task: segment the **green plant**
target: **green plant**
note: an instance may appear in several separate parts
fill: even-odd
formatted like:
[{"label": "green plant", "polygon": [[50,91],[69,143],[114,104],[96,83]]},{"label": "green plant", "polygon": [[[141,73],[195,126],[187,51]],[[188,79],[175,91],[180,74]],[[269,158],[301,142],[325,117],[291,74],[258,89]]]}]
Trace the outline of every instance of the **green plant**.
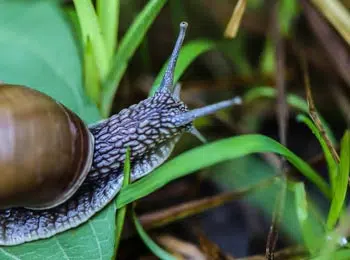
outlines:
[{"label": "green plant", "polygon": [[[55,1],[36,1],[14,0],[0,2],[0,62],[1,80],[5,82],[28,85],[48,94],[64,104],[78,114],[88,123],[93,123],[109,115],[114,97],[129,61],[142,41],[155,18],[165,4],[166,0],[151,0],[138,15],[123,38],[117,42],[119,9],[119,0],[97,0],[97,11],[89,0],[74,0],[75,10],[65,10],[75,27],[78,37],[74,38],[72,29],[60,5]],[[340,235],[334,224],[347,214],[344,211],[344,201],[348,186],[350,143],[349,130],[345,133],[341,143],[340,162],[335,162],[329,154],[321,134],[307,116],[301,115],[297,119],[304,123],[312,130],[322,146],[328,164],[331,186],[306,162],[273,139],[260,135],[244,135],[225,139],[204,145],[183,153],[154,171],[152,174],[135,183],[129,184],[127,178],[117,200],[83,226],[48,239],[13,247],[0,248],[0,259],[72,259],[76,258],[109,259],[114,256],[120,241],[120,232],[123,226],[125,206],[157,190],[173,180],[195,172],[200,169],[239,158],[246,158],[251,154],[268,152],[282,155],[324,194],[330,202],[330,208],[323,222],[316,224],[314,214],[317,208],[309,197],[304,184],[289,182],[289,190],[295,198],[293,206],[301,231],[301,235],[311,256],[336,254],[349,255],[349,250],[336,249]],[[216,49],[226,53],[233,45],[233,41],[214,42],[203,39],[186,43],[181,53],[176,73],[176,81],[199,55],[210,50]],[[276,98],[275,89],[268,87],[253,88],[245,94],[244,100],[246,105],[259,98]],[[154,253],[165,259],[172,257],[155,244],[145,233],[133,211],[133,218],[140,236]],[[295,95],[288,95],[289,104],[305,114],[308,112],[306,102]],[[251,69],[241,56],[240,64],[242,73],[250,73]],[[150,94],[154,92],[163,73],[163,69],[158,75]],[[242,48],[243,37],[237,39],[237,49]],[[126,159],[125,176],[128,176],[130,169]],[[213,155],[207,160],[202,160],[204,153]],[[316,240],[313,234],[317,228],[320,240]],[[326,127],[331,139],[335,140],[330,129]],[[111,7],[112,12],[106,12]]]}]

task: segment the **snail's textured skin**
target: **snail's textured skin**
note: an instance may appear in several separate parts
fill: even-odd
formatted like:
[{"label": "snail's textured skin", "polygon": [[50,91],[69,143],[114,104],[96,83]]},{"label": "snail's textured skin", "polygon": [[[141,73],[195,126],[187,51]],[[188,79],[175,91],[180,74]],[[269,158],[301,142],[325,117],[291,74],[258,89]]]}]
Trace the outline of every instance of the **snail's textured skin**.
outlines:
[{"label": "snail's textured skin", "polygon": [[169,156],[175,144],[179,139],[182,133],[191,128],[192,124],[176,127],[172,120],[175,116],[188,110],[185,104],[167,90],[161,90],[152,97],[145,100],[124,110],[108,119],[90,127],[91,132],[95,139],[95,148],[92,168],[83,184],[73,196],[64,203],[53,208],[39,211],[22,208],[13,208],[0,211],[0,245],[13,245],[42,238],[47,238],[83,223],[112,200],[120,190],[123,176],[123,165],[127,147],[131,148],[131,179],[135,180],[145,175],[158,166]]},{"label": "snail's textured skin", "polygon": [[[65,127],[59,124],[51,112],[47,112],[48,106],[61,107],[53,98],[48,104],[41,106],[35,106],[33,114],[37,115],[47,114],[50,120],[44,120],[39,123],[30,117],[23,126],[20,120],[8,120],[15,111],[21,101],[26,106],[26,99],[20,101],[12,96],[13,106],[4,106],[0,111],[3,117],[7,119],[0,122],[0,130],[7,133],[4,143],[9,139],[11,144],[17,144],[19,155],[12,158],[15,166],[22,166],[22,158],[35,167],[29,172],[34,178],[25,179],[23,175],[29,175],[25,168],[16,171],[19,175],[12,175],[7,165],[8,160],[0,161],[0,165],[4,168],[0,173],[4,173],[0,187],[7,187],[6,180],[11,179],[13,195],[26,201],[32,198],[24,195],[18,184],[22,183],[35,192],[46,189],[50,192],[62,183],[60,179],[50,187],[46,185],[32,187],[31,182],[37,183],[44,179],[38,174],[37,155],[31,161],[28,154],[35,149],[45,155],[39,162],[53,161],[45,172],[51,177],[52,173],[51,169],[57,169],[61,163],[57,158],[63,156],[73,162],[71,154],[76,155],[77,160],[86,160],[83,169],[89,171],[86,178],[73,195],[64,193],[65,197],[60,204],[49,204],[39,210],[29,209],[27,204],[7,204],[13,197],[5,197],[5,207],[1,207],[0,214],[0,245],[15,245],[43,238],[47,238],[86,222],[97,212],[104,208],[117,194],[121,187],[123,176],[123,166],[126,155],[126,149],[130,146],[131,154],[131,177],[132,181],[148,174],[168,158],[174,146],[184,132],[189,132],[204,141],[203,137],[195,128],[192,123],[194,119],[214,112],[237,103],[235,99],[226,100],[209,106],[188,111],[187,106],[179,99],[180,85],[174,85],[173,76],[176,63],[185,34],[187,23],[182,22],[180,26],[180,32],[162,81],[155,95],[143,101],[124,110],[108,119],[90,126],[85,136],[91,136],[89,143],[94,143],[94,149],[75,149],[70,138],[58,137],[52,138],[53,132],[48,130],[52,127],[59,133],[70,130],[71,126]],[[29,125],[34,125],[39,134],[37,139],[31,138]],[[18,114],[20,118],[26,118],[28,113],[27,109],[22,109]],[[36,104],[48,99],[48,96],[32,100]],[[88,150],[88,156],[80,156],[79,150]],[[41,144],[41,133],[49,141]],[[1,148],[6,156],[14,153]],[[28,152],[21,153],[23,146],[29,147]],[[65,172],[59,171],[60,177],[66,178]],[[10,129],[17,129],[21,130],[18,135]],[[71,144],[75,153],[66,153],[65,150],[72,150]],[[0,189],[0,196],[2,191],[7,196],[5,189]],[[62,146],[70,146],[61,152]],[[58,151],[53,154],[49,151]],[[90,168],[91,157],[93,162]],[[87,129],[85,125],[81,129]],[[80,143],[86,145],[85,141]]]}]

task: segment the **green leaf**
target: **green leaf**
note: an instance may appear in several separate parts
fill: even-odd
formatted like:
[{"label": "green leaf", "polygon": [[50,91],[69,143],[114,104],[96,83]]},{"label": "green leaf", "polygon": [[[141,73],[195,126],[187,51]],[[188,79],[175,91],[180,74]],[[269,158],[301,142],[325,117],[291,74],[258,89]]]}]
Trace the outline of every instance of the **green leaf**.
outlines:
[{"label": "green leaf", "polygon": [[[88,123],[95,122],[100,119],[97,108],[89,102],[84,93],[82,81],[82,66],[77,45],[74,40],[73,34],[64,14],[57,1],[0,1],[0,62],[1,80],[8,83],[27,85],[49,95],[73,110]],[[60,234],[50,239],[37,241],[17,246],[0,248],[0,259],[76,259],[80,258],[89,259],[110,259],[113,254],[115,239],[113,230],[115,229],[115,204],[112,204],[85,224],[76,229]]]},{"label": "green leaf", "polygon": [[319,131],[317,127],[316,127],[311,119],[304,115],[301,114],[297,116],[297,120],[306,124],[316,137],[318,140],[322,148],[328,167],[329,174],[332,191],[332,195],[336,189],[336,178],[338,170],[337,162],[334,159],[326,143],[326,142]]},{"label": "green leaf", "polygon": [[119,15],[120,7],[120,0],[97,0],[97,10],[99,22],[103,38],[105,43],[107,56],[108,58],[108,62],[111,62],[112,57],[116,48],[117,39],[118,33]]},{"label": "green leaf", "polygon": [[70,26],[67,22],[66,16],[57,3],[59,1],[17,1],[0,1],[0,72],[1,70],[0,80],[8,83],[25,85],[45,93],[54,98],[68,107],[82,117],[85,122],[90,123],[97,121],[100,117],[97,108],[88,100],[84,94],[82,79],[82,64],[79,55],[79,49],[76,43]]},{"label": "green leaf", "polygon": [[137,231],[139,235],[147,246],[159,259],[166,260],[176,260],[176,258],[171,255],[163,249],[156,244],[148,235],[144,230],[142,226],[137,218],[134,210],[133,209],[132,214],[134,223]]},{"label": "green leaf", "polygon": [[102,113],[103,117],[107,117],[109,115],[112,104],[120,82],[127,68],[130,59],[137,49],[142,41],[145,35],[160,11],[167,1],[165,0],[150,0],[144,8],[138,15],[134,21],[121,41],[112,62],[113,64],[106,81],[103,85],[102,102]]},{"label": "green leaf", "polygon": [[292,29],[294,19],[296,19],[300,12],[300,10],[298,2],[294,0],[282,0],[280,3],[279,8],[279,12],[278,14],[281,32],[282,34],[286,36],[290,35],[291,27]]},{"label": "green leaf", "polygon": [[3,260],[9,259],[32,260],[51,259],[55,260],[68,259],[111,259],[114,249],[115,239],[114,235],[115,225],[115,204],[112,203],[112,205],[82,226],[78,228],[55,236],[49,239],[36,241],[34,242],[11,247],[0,247],[0,259]]},{"label": "green leaf", "polygon": [[[120,242],[123,229],[127,206],[124,206],[119,209],[116,216],[116,240],[115,253],[117,253]],[[126,153],[126,157],[124,165],[124,174],[122,188],[125,188],[128,184],[129,186],[130,178],[130,167],[131,169],[130,162],[130,149],[128,146]]]},{"label": "green leaf", "polygon": [[254,70],[251,65],[247,54],[246,53],[247,46],[246,42],[250,40],[246,38],[248,38],[242,30],[234,39],[230,40],[223,41],[218,43],[217,49],[227,56],[229,58],[230,58],[234,65],[235,72],[239,75],[246,76],[248,77],[253,75]]},{"label": "green leaf", "polygon": [[100,26],[96,15],[94,7],[91,0],[73,0],[74,4],[78,17],[82,35],[83,42],[82,46],[86,46],[88,38],[91,40],[92,49],[95,59],[99,73],[100,79],[101,81],[104,80],[107,75],[109,67],[109,61],[108,61],[106,49],[101,32]]},{"label": "green leaf", "polygon": [[[197,58],[201,55],[207,52],[215,49],[220,51],[224,53],[229,57],[235,62],[238,69],[241,74],[250,74],[252,70],[249,65],[242,53],[243,52],[241,44],[242,41],[236,42],[226,40],[218,42],[211,41],[207,39],[197,39],[184,44],[180,52],[174,74],[174,83],[176,84],[185,71],[193,62]],[[169,59],[163,66],[161,70],[158,74],[156,78],[150,91],[149,96],[151,96],[155,93],[159,86],[165,72]]]},{"label": "green leaf", "polygon": [[309,259],[312,260],[326,260],[330,259],[341,260],[346,260],[350,259],[350,249],[341,249],[335,252],[329,254],[331,255],[327,255],[327,257],[321,256]]},{"label": "green leaf", "polygon": [[[271,87],[254,87],[245,93],[244,98],[244,103],[248,104],[259,98],[276,98],[277,93],[276,89],[275,89]],[[296,95],[292,94],[288,94],[287,97],[287,102],[290,106],[307,114],[309,113],[308,109],[308,105],[306,101]],[[330,139],[334,146],[337,142],[336,139],[327,122],[320,116],[320,119]]]},{"label": "green leaf", "polygon": [[344,205],[346,195],[348,186],[348,182],[350,169],[350,132],[349,130],[344,133],[341,143],[340,158],[339,169],[339,173],[336,179],[336,187],[333,199],[331,205],[327,221],[327,226],[329,230],[333,229],[336,223],[339,218]]},{"label": "green leaf", "polygon": [[267,39],[265,42],[265,45],[260,62],[260,72],[263,74],[273,74],[275,70],[275,62],[274,51],[274,47],[271,41],[272,40]]},{"label": "green leaf", "polygon": [[95,56],[94,56],[91,43],[90,38],[88,38],[84,49],[84,84],[87,96],[97,105],[99,105],[101,88],[99,74],[98,75],[97,65],[95,61]]},{"label": "green leaf", "polygon": [[[196,40],[188,43],[183,46],[180,52],[175,70],[174,77],[174,83],[176,83],[187,68],[198,56],[216,47],[216,43],[212,41],[206,40]],[[151,96],[155,93],[159,86],[168,64],[169,59],[163,66],[161,70],[155,80],[152,88],[149,95]]]},{"label": "green leaf", "polygon": [[295,207],[297,214],[298,221],[302,232],[302,236],[305,243],[308,249],[312,254],[316,252],[319,246],[322,241],[322,235],[318,236],[315,230],[313,230],[313,226],[316,223],[310,223],[308,204],[304,184],[300,182],[293,185],[294,187],[295,203]]},{"label": "green leaf", "polygon": [[[140,180],[129,185],[124,189],[122,189],[117,199],[117,207],[119,208],[125,205],[145,196],[169,183],[173,180],[187,175],[195,171],[230,159],[234,159],[254,153],[262,153],[269,152],[279,154],[283,156],[290,162],[305,176],[312,182],[324,193],[326,197],[330,198],[330,192],[328,184],[305,162],[285,147],[280,144],[276,141],[268,137],[260,135],[244,135],[225,139],[204,145],[188,151],[178,156],[155,170],[151,174]],[[209,154],[211,156],[205,156]]]}]

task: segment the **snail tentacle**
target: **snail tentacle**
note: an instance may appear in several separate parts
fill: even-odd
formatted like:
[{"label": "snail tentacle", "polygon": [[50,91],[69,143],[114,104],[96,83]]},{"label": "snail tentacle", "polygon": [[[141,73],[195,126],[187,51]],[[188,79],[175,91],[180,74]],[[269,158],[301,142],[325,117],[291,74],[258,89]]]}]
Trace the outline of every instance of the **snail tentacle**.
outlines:
[{"label": "snail tentacle", "polygon": [[[12,208],[0,209],[0,245],[15,245],[39,239],[48,238],[67,230],[78,226],[87,221],[95,214],[104,208],[117,195],[121,188],[123,177],[123,165],[125,160],[127,147],[131,148],[131,180],[134,181],[148,174],[154,169],[163,163],[170,155],[175,145],[185,132],[192,133],[205,143],[205,139],[193,125],[193,120],[199,117],[214,113],[218,110],[239,103],[238,99],[233,99],[190,111],[180,99],[180,85],[174,86],[173,80],[174,70],[181,46],[184,39],[187,23],[180,23],[180,33],[159,90],[152,96],[110,117],[88,127],[80,127],[74,134],[82,130],[83,134],[68,135],[73,126],[69,120],[60,120],[67,123],[60,125],[52,121],[55,113],[45,114],[47,107],[57,108],[57,102],[37,91],[31,90],[34,103],[41,101],[43,105],[34,107],[30,118],[26,118],[24,125],[35,125],[38,132],[38,139],[46,138],[48,142],[40,147],[50,151],[57,151],[56,156],[73,162],[71,154],[76,155],[79,161],[87,160],[89,165],[83,169],[90,169],[86,177],[72,196],[64,198],[59,205],[37,209],[30,208],[25,204],[11,204]],[[12,181],[12,187],[17,187],[20,182],[27,185],[24,190],[29,187],[34,195],[40,189],[46,189],[51,191],[51,186],[43,185],[39,188],[30,186],[31,180],[24,182],[22,167],[21,170],[16,169],[20,176],[17,180],[12,174],[3,174],[4,179]],[[91,168],[90,159],[81,155],[88,143],[83,142],[73,147],[71,140],[77,140],[79,136],[91,136],[94,144]],[[16,138],[25,139],[24,145],[29,142],[28,148],[33,150],[39,145],[25,135],[27,129],[23,127]],[[46,168],[45,173],[52,176],[52,169],[59,165],[55,156],[45,156],[43,162],[51,161]],[[9,107],[0,108],[0,116],[6,119],[14,110],[21,116],[26,109],[15,110],[16,102],[10,111]],[[56,139],[52,139],[53,133],[47,134],[47,128],[41,123],[35,123],[36,114],[41,115],[42,121],[57,132]],[[19,92],[19,97],[30,90],[29,88],[7,85],[6,87]],[[0,148],[0,165],[7,169],[6,159],[10,153],[6,153],[3,159]],[[73,170],[64,170],[58,177],[67,179],[66,175],[72,174]],[[12,129],[17,129],[8,124],[5,132],[12,136]],[[33,171],[28,173],[26,177],[38,174],[35,166]],[[67,109],[73,117],[82,122],[75,114]],[[68,132],[66,137],[60,136],[61,132]],[[50,185],[56,186],[58,182],[51,181]],[[15,159],[23,158],[21,152]],[[5,93],[6,94],[5,85],[0,85]],[[12,191],[18,197],[18,189]],[[70,154],[65,150],[76,151]],[[8,202],[7,194],[3,201]],[[73,150],[77,147],[83,147],[79,150]],[[69,147],[61,150],[57,149],[63,147]],[[7,183],[1,183],[4,188]],[[11,120],[4,120],[5,124]]]}]

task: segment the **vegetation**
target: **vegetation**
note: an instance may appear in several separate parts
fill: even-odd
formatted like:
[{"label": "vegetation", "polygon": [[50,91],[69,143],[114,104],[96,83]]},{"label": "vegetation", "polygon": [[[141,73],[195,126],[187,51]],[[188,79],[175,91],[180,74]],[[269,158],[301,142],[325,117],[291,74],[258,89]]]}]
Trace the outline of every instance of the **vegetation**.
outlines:
[{"label": "vegetation", "polygon": [[17,246],[0,248],[0,259],[139,259],[143,256],[155,256],[161,259],[274,259],[350,259],[348,191],[350,181],[350,124],[349,65],[350,24],[349,3],[344,0],[283,0],[277,1],[249,0],[227,1],[128,0],[77,0],[69,1],[47,0],[0,0],[0,78],[3,82],[26,85],[48,94],[74,111],[87,123],[93,123],[145,98],[157,89],[177,34],[179,23],[184,20],[190,24],[178,62],[174,79],[183,85],[182,99],[192,108],[239,94],[243,99],[242,107],[229,109],[196,121],[196,125],[209,140],[208,144],[201,144],[189,135],[184,137],[169,160],[151,174],[136,182],[129,184],[130,162],[126,160],[123,187],[116,200],[84,225],[51,238]]}]

